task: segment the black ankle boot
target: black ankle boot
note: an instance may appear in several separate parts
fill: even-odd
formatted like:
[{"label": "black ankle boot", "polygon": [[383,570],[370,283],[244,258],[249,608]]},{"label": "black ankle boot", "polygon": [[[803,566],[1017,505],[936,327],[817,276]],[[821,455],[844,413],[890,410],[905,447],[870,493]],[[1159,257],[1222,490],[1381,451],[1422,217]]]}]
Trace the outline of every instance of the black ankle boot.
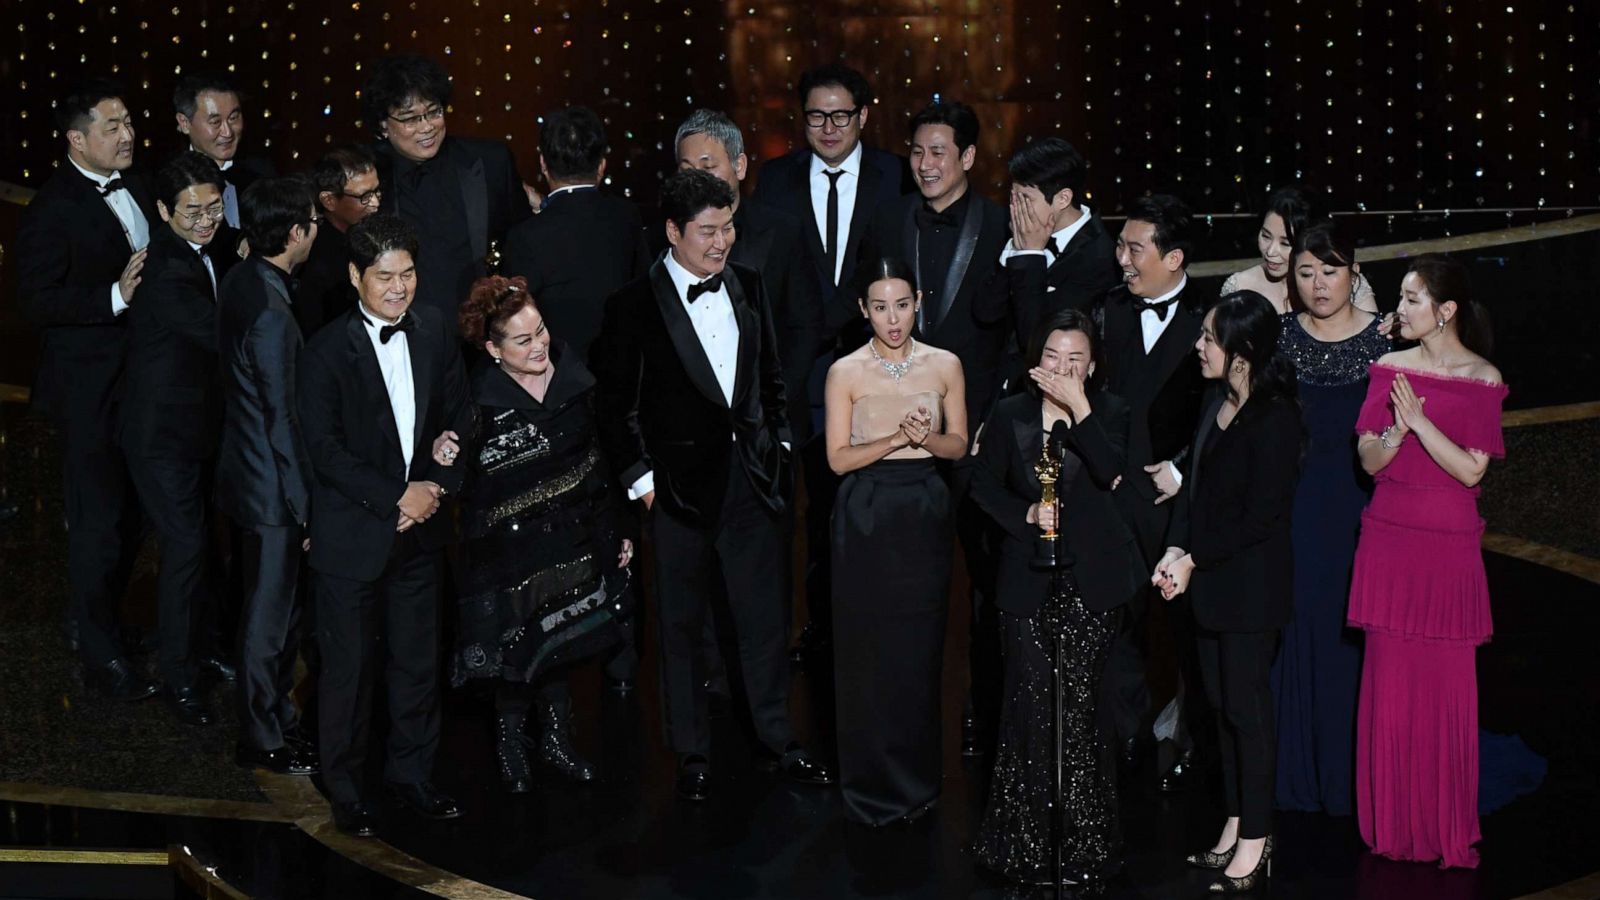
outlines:
[{"label": "black ankle boot", "polygon": [[572,744],[570,701],[556,703],[540,700],[538,704],[538,714],[541,731],[539,742],[539,754],[542,761],[556,769],[567,778],[576,782],[589,782],[596,776],[591,764],[580,756]]},{"label": "black ankle boot", "polygon": [[522,731],[525,714],[521,712],[499,714],[497,725],[497,754],[502,780],[508,792],[514,794],[523,794],[530,790],[531,778],[526,750],[529,741]]}]

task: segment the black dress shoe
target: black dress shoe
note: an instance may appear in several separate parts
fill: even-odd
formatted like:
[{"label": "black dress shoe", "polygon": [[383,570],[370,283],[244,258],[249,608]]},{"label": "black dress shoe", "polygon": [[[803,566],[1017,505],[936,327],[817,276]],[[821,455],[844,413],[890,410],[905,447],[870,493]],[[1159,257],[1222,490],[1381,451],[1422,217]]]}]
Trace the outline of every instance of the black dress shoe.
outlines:
[{"label": "black dress shoe", "polygon": [[709,796],[710,770],[708,759],[698,756],[692,756],[685,759],[680,765],[676,781],[676,792],[679,798],[694,802],[704,801]]},{"label": "black dress shoe", "polygon": [[1177,759],[1159,781],[1159,789],[1165,793],[1181,793],[1191,788],[1198,778],[1198,762],[1192,749],[1181,752]]},{"label": "black dress shoe", "polygon": [[241,743],[236,746],[235,758],[238,765],[250,768],[260,768],[280,774],[307,776],[317,774],[319,769],[315,756],[305,754],[298,748],[286,743],[284,747],[271,750],[264,750]]},{"label": "black dress shoe", "polygon": [[219,655],[211,654],[200,658],[198,662],[199,667],[202,671],[207,672],[224,682],[233,683],[237,681],[237,668]]},{"label": "black dress shoe", "polygon": [[345,834],[356,837],[372,837],[376,835],[378,820],[377,813],[362,801],[347,803],[332,803],[333,821],[338,830]]},{"label": "black dress shoe", "polygon": [[456,801],[426,782],[414,784],[405,784],[394,782],[385,782],[385,786],[392,799],[424,817],[441,820],[457,818],[462,814]]},{"label": "black dress shoe", "polygon": [[105,697],[120,701],[135,701],[145,699],[157,693],[158,685],[135,671],[126,659],[117,658],[104,665],[91,670],[90,679]]},{"label": "black dress shoe", "polygon": [[163,699],[179,720],[185,724],[197,726],[211,725],[215,718],[215,714],[199,690],[193,686],[173,686],[169,685],[162,690]]},{"label": "black dress shoe", "polygon": [[1147,744],[1140,736],[1136,735],[1123,740],[1118,746],[1118,760],[1122,771],[1129,772],[1136,770],[1144,759]]},{"label": "black dress shoe", "polygon": [[757,763],[760,768],[772,772],[777,772],[792,783],[817,786],[834,784],[837,779],[833,770],[826,764],[815,759],[797,743],[791,743],[781,756],[764,749],[758,754]]}]

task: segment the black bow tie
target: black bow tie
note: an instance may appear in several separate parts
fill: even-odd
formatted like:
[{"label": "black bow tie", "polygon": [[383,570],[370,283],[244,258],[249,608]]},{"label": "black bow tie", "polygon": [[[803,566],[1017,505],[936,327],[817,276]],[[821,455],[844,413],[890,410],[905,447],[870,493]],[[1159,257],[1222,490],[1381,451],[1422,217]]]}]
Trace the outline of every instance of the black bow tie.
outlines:
[{"label": "black bow tie", "polygon": [[944,211],[936,212],[925,204],[918,207],[915,214],[916,223],[919,229],[926,229],[940,226],[953,228],[959,226],[955,216],[948,208]]},{"label": "black bow tie", "polygon": [[701,295],[714,293],[722,289],[723,283],[722,275],[720,273],[697,284],[689,285],[687,292],[687,302],[692,305]]},{"label": "black bow tie", "polygon": [[415,320],[408,315],[404,315],[399,321],[392,325],[384,325],[380,327],[379,332],[380,343],[387,344],[396,332],[413,332],[415,325]]},{"label": "black bow tie", "polygon": [[114,192],[126,190],[126,184],[118,177],[114,177],[108,180],[106,184],[98,188],[101,196],[108,196]]},{"label": "black bow tie", "polygon": [[1162,322],[1166,321],[1171,309],[1178,299],[1175,295],[1174,297],[1161,301],[1138,300],[1135,305],[1140,312],[1151,311],[1155,313]]},{"label": "black bow tie", "polygon": [[1058,258],[1062,255],[1065,248],[1065,243],[1052,236],[1047,247],[1049,248],[1054,257]]}]

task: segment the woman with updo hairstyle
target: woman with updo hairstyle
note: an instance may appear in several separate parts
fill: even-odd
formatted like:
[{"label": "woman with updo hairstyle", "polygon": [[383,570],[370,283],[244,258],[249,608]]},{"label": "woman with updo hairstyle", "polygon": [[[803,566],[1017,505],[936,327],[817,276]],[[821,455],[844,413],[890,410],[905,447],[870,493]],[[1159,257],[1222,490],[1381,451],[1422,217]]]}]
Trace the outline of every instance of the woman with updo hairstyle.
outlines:
[{"label": "woman with updo hairstyle", "polygon": [[1355,426],[1361,463],[1377,484],[1362,518],[1349,601],[1348,624],[1367,633],[1358,704],[1355,775],[1357,818],[1362,838],[1374,852],[1394,859],[1437,862],[1445,868],[1477,866],[1479,749],[1475,652],[1492,634],[1490,603],[1480,544],[1484,526],[1477,509],[1478,486],[1491,459],[1504,456],[1500,409],[1508,391],[1498,371],[1486,358],[1491,346],[1487,317],[1470,295],[1470,278],[1463,264],[1436,253],[1414,258],[1402,282],[1397,318],[1400,337],[1418,345],[1386,355],[1373,365],[1366,397]]},{"label": "woman with updo hairstyle", "polygon": [[[619,627],[631,611],[626,586],[634,544],[620,533],[619,506],[612,491],[613,480],[598,447],[592,407],[593,377],[578,358],[551,336],[523,278],[479,278],[458,314],[463,338],[485,351],[471,375],[472,425],[465,435],[446,434],[433,448],[436,462],[467,466],[460,502],[462,538],[458,563],[459,627],[451,681],[458,686],[476,678],[492,680],[497,714],[497,754],[506,790],[524,794],[531,786],[527,747],[536,746],[539,759],[573,781],[591,781],[595,770],[573,747],[567,668],[608,649],[619,639]],[[537,719],[537,740],[523,734],[529,713]]]},{"label": "woman with updo hairstyle", "polygon": [[[1265,297],[1280,314],[1296,310],[1292,273],[1293,261],[1299,251],[1301,233],[1318,223],[1330,220],[1313,191],[1297,186],[1287,186],[1276,190],[1269,196],[1257,236],[1257,246],[1262,262],[1230,275],[1224,282],[1220,292],[1222,296],[1245,290],[1253,291]],[[1378,311],[1372,287],[1360,273],[1352,267],[1350,301],[1356,308],[1376,315]]]},{"label": "woman with updo hairstyle", "polygon": [[1220,383],[1202,415],[1191,448],[1189,467],[1168,532],[1168,548],[1151,579],[1168,601],[1187,590],[1197,629],[1198,658],[1207,701],[1216,714],[1226,820],[1214,847],[1187,856],[1189,865],[1219,872],[1208,888],[1211,893],[1236,893],[1257,889],[1270,873],[1276,742],[1270,674],[1279,631],[1290,618],[1293,595],[1293,559],[1290,524],[1300,459],[1301,423],[1294,364],[1278,352],[1281,317],[1266,298],[1250,290],[1227,295],[1206,315],[1195,347],[1203,377]]}]

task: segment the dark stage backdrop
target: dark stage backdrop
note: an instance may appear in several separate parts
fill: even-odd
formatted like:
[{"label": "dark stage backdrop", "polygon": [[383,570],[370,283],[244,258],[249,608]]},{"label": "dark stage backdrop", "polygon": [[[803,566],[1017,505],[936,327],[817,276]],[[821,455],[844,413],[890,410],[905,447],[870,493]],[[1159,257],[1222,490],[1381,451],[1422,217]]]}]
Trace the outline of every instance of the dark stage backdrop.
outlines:
[{"label": "dark stage backdrop", "polygon": [[509,138],[526,177],[536,176],[537,116],[567,102],[593,105],[609,122],[614,184],[647,202],[669,159],[676,122],[698,105],[727,109],[743,126],[757,158],[779,155],[800,139],[792,87],[803,68],[839,58],[867,72],[881,96],[868,129],[870,141],[900,149],[907,116],[936,95],[975,105],[985,124],[977,175],[985,191],[1001,195],[1008,152],[1030,138],[1057,133],[1076,143],[1091,162],[1090,200],[1109,215],[1148,190],[1173,190],[1210,213],[1254,210],[1269,187],[1300,180],[1329,190],[1335,209],[1395,212],[1520,208],[1561,214],[1600,203],[1600,153],[1596,153],[1597,23],[1586,3],[1519,0],[1352,0],[1336,3],[1170,0],[977,0],[844,2],[820,0],[487,0],[384,2],[372,0],[78,0],[8,0],[0,54],[0,118],[9,134],[0,179],[36,186],[63,155],[49,112],[64,83],[111,69],[129,84],[149,165],[178,145],[169,96],[176,72],[199,67],[231,70],[249,93],[249,149],[267,149],[285,169],[308,164],[328,143],[362,137],[357,95],[365,62],[388,51],[421,51],[439,58],[455,76],[452,130]]}]

